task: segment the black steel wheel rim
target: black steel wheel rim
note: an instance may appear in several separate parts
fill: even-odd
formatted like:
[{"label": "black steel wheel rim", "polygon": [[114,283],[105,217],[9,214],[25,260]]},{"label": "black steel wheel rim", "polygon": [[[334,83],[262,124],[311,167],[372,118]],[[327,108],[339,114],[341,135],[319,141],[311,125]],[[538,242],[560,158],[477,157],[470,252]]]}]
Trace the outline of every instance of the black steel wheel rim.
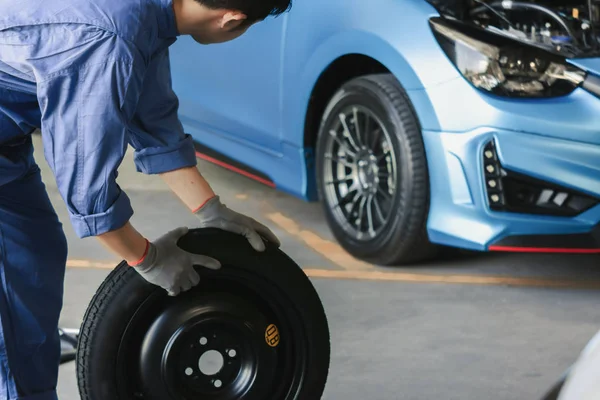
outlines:
[{"label": "black steel wheel rim", "polygon": [[337,223],[345,232],[358,241],[369,241],[375,239],[386,227],[394,212],[393,205],[397,190],[398,167],[396,153],[392,144],[391,136],[382,120],[369,108],[355,103],[344,107],[332,117],[324,132],[326,136],[325,144],[323,178],[325,200]]},{"label": "black steel wheel rim", "polygon": [[203,271],[200,285],[191,291],[172,299],[157,289],[138,309],[125,331],[119,349],[116,375],[120,399],[144,399],[261,400],[267,398],[275,400],[292,400],[300,389],[306,370],[307,347],[306,336],[294,306],[277,286],[242,270],[224,267],[219,271]]}]

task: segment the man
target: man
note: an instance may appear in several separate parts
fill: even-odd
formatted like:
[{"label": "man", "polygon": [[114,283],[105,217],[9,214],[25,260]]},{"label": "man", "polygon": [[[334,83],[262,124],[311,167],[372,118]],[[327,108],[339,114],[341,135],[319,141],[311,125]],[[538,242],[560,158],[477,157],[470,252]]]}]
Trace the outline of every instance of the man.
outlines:
[{"label": "man", "polygon": [[136,151],[134,158],[138,171],[148,174],[159,174],[182,201],[198,218],[198,227],[216,227],[244,235],[257,251],[265,250],[263,239],[278,243],[277,238],[265,227],[253,219],[226,208],[197,170],[195,154],[190,137],[185,135],[177,116],[178,100],[171,87],[168,49],[178,35],[190,35],[201,44],[225,42],[239,37],[254,23],[289,10],[289,0],[0,0],[0,396],[0,400],[55,400],[60,349],[57,327],[62,301],[67,247],[62,227],[49,200],[33,157],[31,134],[37,127],[41,129],[46,160],[54,174],[73,226],[79,237],[97,237],[104,246],[125,260],[150,282],[175,295],[196,285],[200,279],[192,265],[219,268],[219,261],[183,252],[175,243],[187,228],[176,229],[151,243],[132,226],[129,220],[133,213],[128,197],[116,184],[117,170],[129,143]]}]

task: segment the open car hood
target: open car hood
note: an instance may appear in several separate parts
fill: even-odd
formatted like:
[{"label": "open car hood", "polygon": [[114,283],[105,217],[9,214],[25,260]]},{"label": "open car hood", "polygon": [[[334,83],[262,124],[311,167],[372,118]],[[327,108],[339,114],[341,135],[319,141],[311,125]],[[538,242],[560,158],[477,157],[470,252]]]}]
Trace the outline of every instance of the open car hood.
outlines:
[{"label": "open car hood", "polygon": [[567,60],[572,64],[580,68],[585,71],[597,76],[600,77],[600,57],[595,57],[593,58],[578,58]]},{"label": "open car hood", "polygon": [[[531,1],[493,0],[426,0],[435,7],[442,16],[473,26],[502,35],[507,36],[519,41],[546,48],[550,52],[559,54],[569,59],[600,57],[600,5],[593,0],[535,0]],[[600,72],[600,65],[596,61],[583,63],[586,69],[590,68],[593,72]]]}]

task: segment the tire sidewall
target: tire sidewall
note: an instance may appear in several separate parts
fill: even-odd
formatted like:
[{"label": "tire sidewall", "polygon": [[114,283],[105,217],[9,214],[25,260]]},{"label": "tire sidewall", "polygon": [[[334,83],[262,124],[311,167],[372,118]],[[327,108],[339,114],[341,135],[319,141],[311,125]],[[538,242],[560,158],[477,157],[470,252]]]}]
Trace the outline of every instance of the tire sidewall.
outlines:
[{"label": "tire sidewall", "polygon": [[[416,202],[425,201],[420,193],[415,193],[411,171],[414,171],[414,159],[410,148],[406,127],[388,94],[381,89],[375,82],[365,77],[361,77],[350,81],[341,87],[331,99],[323,115],[318,135],[316,164],[318,195],[331,231],[343,248],[353,255],[364,259],[377,258],[378,254],[399,239],[406,227],[410,222],[412,205]],[[338,116],[339,111],[353,104],[368,108],[384,125],[389,134],[392,146],[397,157],[397,188],[392,200],[392,209],[397,211],[392,213],[391,217],[380,234],[370,241],[359,241],[347,233],[337,222],[326,199],[324,179],[324,153],[329,130],[332,123]],[[410,111],[410,117],[418,128],[419,126],[413,111],[409,104],[405,102],[404,106]]]},{"label": "tire sidewall", "polygon": [[[219,232],[207,233],[194,237],[197,230],[191,232],[179,242],[184,250],[217,258],[230,271],[240,269],[271,285],[294,305],[294,314],[303,326],[307,341],[306,358],[307,374],[296,398],[300,400],[315,400],[321,397],[327,379],[330,355],[329,330],[325,312],[317,292],[309,279],[298,265],[284,253],[269,243],[265,252],[257,253],[241,235]],[[117,390],[119,377],[116,353],[122,344],[122,335],[142,303],[162,290],[144,281],[133,269],[122,263],[107,277],[90,303],[83,322],[79,345],[78,374],[81,400],[134,400],[122,396]],[[198,268],[201,277],[222,273]]]}]

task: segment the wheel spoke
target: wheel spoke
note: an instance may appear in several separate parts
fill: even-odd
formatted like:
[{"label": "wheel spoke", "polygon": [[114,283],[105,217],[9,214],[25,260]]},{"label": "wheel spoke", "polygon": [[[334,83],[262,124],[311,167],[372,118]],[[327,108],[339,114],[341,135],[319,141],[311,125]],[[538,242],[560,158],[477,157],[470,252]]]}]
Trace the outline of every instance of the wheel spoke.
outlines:
[{"label": "wheel spoke", "polygon": [[325,182],[326,185],[336,185],[342,183],[348,182],[348,181],[353,179],[352,176],[349,175],[344,178],[335,179]]},{"label": "wheel spoke", "polygon": [[359,193],[357,193],[352,200],[352,206],[348,215],[351,218],[353,218],[355,212],[358,211],[359,215],[361,210],[363,196]]},{"label": "wheel spoke", "polygon": [[374,130],[372,134],[373,138],[371,144],[371,149],[375,149],[376,144],[378,143],[379,137],[381,133],[381,128],[378,127],[378,128]]},{"label": "wheel spoke", "polygon": [[375,232],[374,225],[372,211],[372,205],[374,197],[375,196],[370,196],[369,199],[369,206],[367,206],[367,216],[369,231],[370,236],[373,237],[376,235],[376,230]]},{"label": "wheel spoke", "polygon": [[366,207],[367,199],[365,196],[361,196],[361,201],[358,218],[357,224],[356,224],[358,229],[361,230],[363,221],[364,213]]},{"label": "wheel spoke", "polygon": [[346,116],[342,113],[338,115],[340,116],[339,117],[344,129],[344,135],[352,146],[356,152],[360,151],[360,147],[357,145],[352,136],[346,121]]},{"label": "wheel spoke", "polygon": [[360,185],[358,181],[354,179],[352,185],[347,189],[350,191],[357,191],[359,189]]},{"label": "wheel spoke", "polygon": [[[358,118],[358,114],[357,109],[355,106],[353,109],[353,114],[355,131],[358,145],[363,148],[364,144],[364,143],[361,137],[361,131],[359,127]],[[368,133],[367,131],[364,133]]]},{"label": "wheel spoke", "polygon": [[352,151],[346,143],[342,142],[342,140],[337,136],[337,132],[333,130],[330,130],[330,134],[338,145],[339,145],[340,149],[346,153],[354,158],[356,157],[356,152]]},{"label": "wheel spoke", "polygon": [[371,131],[370,129],[371,125],[371,118],[369,114],[368,113],[364,113],[365,122],[364,125],[364,131],[367,133]]},{"label": "wheel spoke", "polygon": [[377,157],[376,160],[377,164],[378,164],[383,160],[389,155],[389,153],[385,153],[384,151],[384,153]]},{"label": "wheel spoke", "polygon": [[331,154],[325,154],[324,158],[329,159],[335,162],[343,165],[349,168],[353,168],[354,166],[352,163],[346,160],[340,158]]},{"label": "wheel spoke", "polygon": [[354,200],[356,196],[356,190],[350,190],[333,206],[336,207],[340,207],[340,208],[344,206],[350,202],[354,201]]},{"label": "wheel spoke", "polygon": [[353,180],[352,184],[347,188],[347,193],[340,200],[338,204],[344,203],[341,205],[343,205],[347,204],[349,196],[354,193],[358,193],[360,186],[358,182]]},{"label": "wheel spoke", "polygon": [[383,190],[380,186],[378,186],[377,191],[380,194],[387,200],[390,201],[391,199],[391,195],[387,192]]},{"label": "wheel spoke", "polygon": [[373,199],[373,201],[375,210],[382,224],[386,224],[384,223],[388,221],[387,220],[384,216],[380,206],[379,202],[375,196]]}]

